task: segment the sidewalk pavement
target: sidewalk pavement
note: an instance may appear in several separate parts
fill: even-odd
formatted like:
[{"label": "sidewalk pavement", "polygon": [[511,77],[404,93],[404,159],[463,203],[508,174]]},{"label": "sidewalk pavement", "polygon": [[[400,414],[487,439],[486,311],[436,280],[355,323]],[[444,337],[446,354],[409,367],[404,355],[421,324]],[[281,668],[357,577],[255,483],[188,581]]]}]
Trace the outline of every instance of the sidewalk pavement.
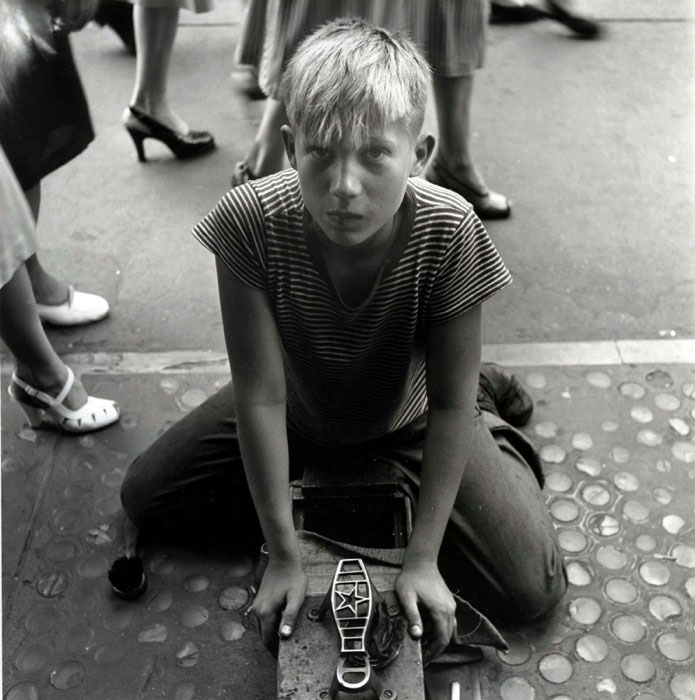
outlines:
[{"label": "sidewalk pavement", "polygon": [[[184,364],[158,372],[151,366],[119,373],[83,375],[90,393],[116,398],[125,409],[120,424],[83,437],[62,436],[52,429],[28,430],[15,407],[4,401],[2,474],[4,674],[5,700],[156,700],[260,699],[275,698],[275,663],[254,632],[244,629],[242,612],[250,597],[251,561],[230,551],[199,552],[165,543],[150,546],[145,556],[150,588],[137,602],[122,602],[112,595],[105,573],[117,554],[120,483],[131,460],[163,430],[229,379],[225,368],[194,371]],[[695,695],[695,625],[695,365],[624,365],[602,366],[526,366],[514,370],[535,399],[536,411],[526,431],[539,447],[547,477],[546,496],[568,564],[571,588],[548,622],[505,631],[512,650],[506,655],[488,652],[480,663],[430,671],[427,676],[432,699],[448,699],[448,683],[460,680],[464,696],[506,700],[620,698],[692,700]]]}]

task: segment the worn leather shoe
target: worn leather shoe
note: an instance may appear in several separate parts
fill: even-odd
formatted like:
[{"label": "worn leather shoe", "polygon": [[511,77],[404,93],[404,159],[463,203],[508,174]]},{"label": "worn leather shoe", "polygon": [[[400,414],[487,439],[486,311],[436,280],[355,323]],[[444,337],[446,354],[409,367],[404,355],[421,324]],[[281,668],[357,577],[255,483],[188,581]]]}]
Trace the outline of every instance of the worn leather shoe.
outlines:
[{"label": "worn leather shoe", "polygon": [[56,326],[72,326],[88,324],[105,318],[109,313],[109,305],[105,298],[96,295],[77,291],[70,284],[68,299],[61,304],[55,305],[36,304],[38,314],[41,320]]},{"label": "worn leather shoe", "polygon": [[514,375],[509,375],[500,367],[493,363],[482,363],[480,368],[478,394],[477,400],[480,408],[496,414],[513,426],[520,427],[528,423],[533,412],[533,402],[530,396]]}]

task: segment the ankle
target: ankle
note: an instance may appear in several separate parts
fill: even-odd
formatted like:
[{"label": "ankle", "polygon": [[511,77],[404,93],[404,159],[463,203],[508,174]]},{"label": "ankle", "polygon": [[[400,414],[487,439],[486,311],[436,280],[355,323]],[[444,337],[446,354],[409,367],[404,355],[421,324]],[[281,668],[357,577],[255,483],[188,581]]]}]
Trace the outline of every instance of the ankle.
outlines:
[{"label": "ankle", "polygon": [[30,366],[24,363],[16,362],[16,373],[17,377],[31,386],[39,390],[52,396],[58,394],[65,384],[68,378],[68,368],[62,361],[58,360],[57,362],[48,360],[47,362]]}]

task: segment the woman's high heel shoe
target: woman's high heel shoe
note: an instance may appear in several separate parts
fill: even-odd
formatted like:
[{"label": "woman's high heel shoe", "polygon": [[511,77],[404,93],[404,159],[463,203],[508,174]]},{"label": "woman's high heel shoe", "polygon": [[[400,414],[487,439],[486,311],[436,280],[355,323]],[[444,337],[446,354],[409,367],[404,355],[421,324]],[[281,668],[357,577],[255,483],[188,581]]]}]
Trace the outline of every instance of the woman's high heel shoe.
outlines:
[{"label": "woman's high heel shoe", "polygon": [[69,432],[82,433],[96,430],[107,426],[117,421],[120,415],[120,411],[117,403],[113,401],[89,396],[87,401],[81,408],[73,410],[63,406],[63,402],[67,396],[74,382],[74,372],[68,367],[68,377],[58,396],[53,397],[33,387],[19,378],[14,371],[8,390],[11,397],[23,411],[31,427],[36,428],[40,426],[46,413],[52,417],[60,427]]},{"label": "woman's high heel shoe", "polygon": [[482,192],[477,191],[447,170],[441,163],[435,160],[425,177],[428,181],[451,190],[461,195],[473,206],[474,210],[480,219],[507,219],[511,213],[511,205],[504,195],[490,191]]},{"label": "woman's high heel shoe", "polygon": [[184,159],[197,156],[211,150],[215,147],[214,137],[208,132],[202,131],[190,131],[186,134],[180,134],[154,119],[135,107],[130,106],[126,114],[124,125],[134,142],[140,163],[146,161],[143,142],[145,138],[152,138],[165,144],[177,158]]}]

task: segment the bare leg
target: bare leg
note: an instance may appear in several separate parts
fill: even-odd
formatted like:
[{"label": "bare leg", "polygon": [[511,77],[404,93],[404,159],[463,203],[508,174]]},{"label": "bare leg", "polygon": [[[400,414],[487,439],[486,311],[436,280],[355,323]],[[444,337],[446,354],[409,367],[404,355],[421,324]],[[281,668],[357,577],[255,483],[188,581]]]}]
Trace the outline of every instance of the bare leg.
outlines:
[{"label": "bare leg", "polygon": [[179,9],[170,7],[143,7],[136,5],[134,9],[134,25],[137,50],[136,77],[131,104],[150,116],[178,133],[185,134],[189,131],[187,124],[172,110],[167,101],[167,85],[171,57],[178,24]]},{"label": "bare leg", "polygon": [[[17,375],[24,381],[49,395],[56,396],[63,387],[68,376],[67,368],[50,344],[38,316],[27,268],[23,264],[9,282],[4,285],[0,291],[0,335],[15,359]],[[87,394],[77,377],[64,403],[67,408],[78,409],[87,401]]]},{"label": "bare leg", "polygon": [[248,168],[254,177],[263,177],[279,171],[283,168],[285,152],[280,130],[283,125],[287,123],[287,117],[283,101],[272,98],[268,98],[266,102],[263,115],[251,149],[245,159]]},{"label": "bare leg", "polygon": [[[36,254],[26,260],[26,268],[33,292],[33,298],[40,303],[51,305],[61,304],[68,299],[69,291],[67,283],[58,280],[47,272],[40,264]],[[25,192],[25,195],[32,211],[35,221],[38,222],[41,198],[41,187],[40,182]]]},{"label": "bare leg", "polygon": [[[504,210],[509,206],[504,195],[493,192],[488,188],[483,177],[474,162],[471,150],[471,108],[473,85],[473,74],[463,76],[447,77],[435,76],[433,83],[437,117],[439,128],[439,145],[437,155],[437,160],[447,172],[475,194],[480,202],[473,201],[474,207],[495,210]],[[467,193],[462,191],[463,196],[472,199]]]}]

